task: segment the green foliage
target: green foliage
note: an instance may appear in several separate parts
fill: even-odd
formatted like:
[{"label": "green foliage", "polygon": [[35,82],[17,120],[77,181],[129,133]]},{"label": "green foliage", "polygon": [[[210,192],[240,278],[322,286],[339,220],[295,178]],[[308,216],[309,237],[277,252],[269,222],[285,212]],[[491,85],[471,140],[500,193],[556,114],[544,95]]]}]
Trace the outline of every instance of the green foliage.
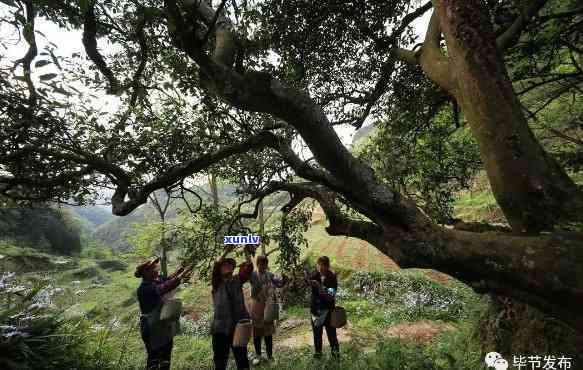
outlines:
[{"label": "green foliage", "polygon": [[34,208],[30,209],[20,208],[0,208],[0,234],[2,238],[14,240],[16,243],[50,253],[69,255],[76,255],[80,253],[81,249],[81,239],[80,237],[81,227],[69,211],[64,209],[42,208]]},{"label": "green foliage", "polygon": [[303,207],[297,207],[289,213],[282,216],[281,220],[280,229],[275,234],[274,239],[278,244],[279,252],[277,261],[281,271],[289,271],[297,268],[302,250],[302,246],[307,247],[309,241],[305,238],[304,233],[308,229],[312,214],[312,207],[305,206]]},{"label": "green foliage", "polygon": [[80,256],[83,258],[102,259],[111,259],[114,255],[113,250],[100,241],[91,238],[86,240],[84,245]]},{"label": "green foliage", "polygon": [[134,247],[130,254],[136,256],[145,258],[150,257],[156,254],[159,254],[160,250],[161,239],[167,226],[165,223],[159,222],[148,222],[144,223],[136,223],[132,225],[132,233],[127,236],[127,240]]},{"label": "green foliage", "polygon": [[359,298],[368,300],[368,304],[383,307],[382,311],[376,310],[375,316],[359,303],[353,307],[355,316],[368,316],[375,324],[384,326],[403,321],[416,321],[424,319],[450,321],[458,321],[468,317],[468,305],[477,304],[476,295],[467,287],[459,283],[451,286],[447,286],[432,281],[422,274],[414,272],[405,273],[400,271],[389,273],[364,272],[358,271],[351,276],[349,287],[357,292]]},{"label": "green foliage", "polygon": [[353,151],[362,159],[371,164],[378,178],[389,185],[416,200],[427,214],[439,222],[447,223],[453,218],[453,202],[455,193],[468,187],[471,179],[481,166],[477,145],[466,128],[457,128],[453,122],[452,112],[448,109],[443,109],[430,123],[417,128],[415,121],[407,121],[406,117],[400,120],[380,123],[370,137],[359,144]]},{"label": "green foliage", "polygon": [[0,366],[7,369],[57,369],[78,367],[80,363],[81,346],[76,336],[79,322],[65,320],[60,311],[51,307],[50,300],[55,291],[45,283],[36,281],[27,284],[16,280],[13,274],[4,273],[0,278]]},{"label": "green foliage", "polygon": [[[182,251],[182,255],[181,259],[186,263],[191,264],[196,268],[201,277],[209,277],[214,260],[225,252],[224,235],[234,235],[241,230],[239,225],[234,225],[234,221],[236,217],[236,209],[221,207],[217,208],[212,206],[203,205],[201,209],[191,217],[185,216],[174,226],[173,244],[178,250]],[[233,226],[231,230],[228,229]]]}]

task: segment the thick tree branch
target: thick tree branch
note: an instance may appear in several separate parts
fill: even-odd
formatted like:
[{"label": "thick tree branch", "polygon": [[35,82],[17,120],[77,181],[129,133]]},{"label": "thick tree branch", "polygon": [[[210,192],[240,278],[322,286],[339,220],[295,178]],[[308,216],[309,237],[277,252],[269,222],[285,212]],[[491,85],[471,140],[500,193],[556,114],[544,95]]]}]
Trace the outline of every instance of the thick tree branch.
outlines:
[{"label": "thick tree branch", "polygon": [[31,77],[31,63],[37,55],[38,51],[35,34],[36,30],[35,29],[36,9],[32,0],[25,1],[26,17],[27,21],[23,31],[24,37],[27,42],[29,47],[24,57],[15,62],[15,67],[22,62],[23,68],[24,76],[29,92],[28,104],[32,107],[36,105],[38,95]]},{"label": "thick tree branch", "polygon": [[[130,189],[129,185],[123,186],[118,186],[112,198],[112,210],[115,215],[124,216],[130,213],[139,206],[146,202],[149,194],[158,189],[165,188],[174,184],[189,176],[218,162],[233,155],[266,147],[273,141],[273,134],[264,132],[243,142],[234,144],[224,147],[213,153],[204,154],[185,162],[170,169],[138,189]],[[128,195],[129,199],[125,200]]]},{"label": "thick tree branch", "polygon": [[530,304],[558,317],[583,332],[583,320],[580,315],[580,302],[583,302],[583,272],[580,268],[583,264],[583,234],[578,233],[542,235],[530,237],[491,233],[477,233],[449,230],[437,228],[423,235],[407,235],[389,234],[379,249],[392,258],[403,268],[410,267],[432,268],[446,273],[472,286],[479,292],[490,292],[505,295]]},{"label": "thick tree branch", "polygon": [[441,30],[439,18],[436,11],[434,11],[429,22],[425,40],[419,54],[419,63],[428,77],[442,88],[452,95],[455,95],[455,76],[451,70],[450,61],[443,55],[440,44],[441,36]]},{"label": "thick tree branch", "polygon": [[420,52],[418,51],[413,51],[402,48],[395,48],[393,51],[395,57],[402,61],[412,65],[418,65],[419,63],[419,58]]},{"label": "thick tree branch", "polygon": [[96,37],[97,29],[97,24],[95,10],[96,0],[87,0],[88,6],[84,15],[84,28],[82,41],[88,56],[93,62],[101,73],[105,76],[109,83],[109,87],[108,92],[113,94],[117,93],[120,88],[120,84],[114,75],[112,71],[107,65],[103,57],[99,52],[97,48],[97,41]]},{"label": "thick tree branch", "polygon": [[222,0],[217,11],[213,9],[209,2],[203,1],[188,1],[188,5],[190,9],[208,28],[208,30],[201,40],[189,35],[189,41],[185,31],[187,27],[179,12],[175,0],[165,0],[165,7],[170,17],[175,23],[179,29],[177,31],[180,36],[184,48],[192,53],[196,50],[195,54],[203,54],[201,46],[207,41],[214,29],[215,43],[212,58],[215,62],[222,64],[230,69],[233,65],[235,59],[236,49],[236,43],[232,25],[225,13],[224,8],[226,0]]},{"label": "thick tree branch", "polygon": [[[321,107],[315,104],[307,93],[285,86],[265,72],[248,71],[243,75],[237,73],[228,67],[208,57],[192,41],[182,39],[181,44],[186,52],[199,66],[212,83],[215,93],[234,107],[249,111],[269,113],[295,127],[311,149],[316,159],[339,183],[352,185],[343,194],[355,204],[362,202],[364,207],[374,211],[377,217],[390,214],[397,220],[402,220],[403,226],[413,224],[405,220],[422,218],[416,208],[408,206],[398,193],[376,182],[372,169],[353,156],[341,142],[331,126],[329,121]],[[174,13],[169,5],[169,15]],[[167,0],[168,5],[173,1]]]},{"label": "thick tree branch", "polygon": [[531,20],[548,1],[549,0],[530,0],[521,10],[520,14],[514,21],[501,35],[497,37],[496,42],[498,48],[502,53],[517,42],[522,32],[528,25]]}]

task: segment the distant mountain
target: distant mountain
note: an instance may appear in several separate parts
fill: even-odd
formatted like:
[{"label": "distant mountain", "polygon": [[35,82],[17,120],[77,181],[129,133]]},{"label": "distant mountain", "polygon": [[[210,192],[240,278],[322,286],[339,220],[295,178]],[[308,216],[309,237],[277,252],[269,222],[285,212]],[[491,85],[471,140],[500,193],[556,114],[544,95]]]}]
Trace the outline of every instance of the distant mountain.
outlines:
[{"label": "distant mountain", "polygon": [[[135,233],[133,225],[137,223],[154,222],[160,222],[158,213],[152,204],[148,203],[141,206],[128,215],[121,217],[115,216],[111,214],[111,209],[106,207],[73,207],[76,214],[82,217],[87,221],[85,225],[92,225],[90,236],[117,251],[130,251],[134,247],[128,242],[127,238]],[[236,199],[235,186],[228,184],[219,184],[218,189],[219,198],[222,203],[229,203]],[[174,200],[169,208],[166,216],[168,221],[176,217],[178,209],[187,209],[182,200]],[[194,189],[201,197],[206,204],[211,202],[211,192],[209,184],[204,184],[198,189]],[[187,198],[192,207],[198,207],[198,200],[193,195],[186,193]],[[158,192],[157,196],[160,203],[164,204],[166,198],[164,192]]]},{"label": "distant mountain", "polygon": [[111,208],[107,206],[102,206],[99,205],[95,206],[84,207],[78,206],[67,206],[66,208],[70,210],[86,222],[84,222],[84,226],[94,229],[106,223],[114,218],[111,212]]},{"label": "distant mountain", "polygon": [[[146,222],[147,220],[158,221],[159,219],[155,210],[149,203],[141,206],[125,217],[113,216],[106,222],[98,226],[92,231],[91,236],[95,239],[100,241],[114,250],[126,252],[132,250],[133,246],[127,241],[127,237],[135,233],[133,224]],[[168,216],[173,216],[171,218],[176,216],[176,211],[171,211]]]}]

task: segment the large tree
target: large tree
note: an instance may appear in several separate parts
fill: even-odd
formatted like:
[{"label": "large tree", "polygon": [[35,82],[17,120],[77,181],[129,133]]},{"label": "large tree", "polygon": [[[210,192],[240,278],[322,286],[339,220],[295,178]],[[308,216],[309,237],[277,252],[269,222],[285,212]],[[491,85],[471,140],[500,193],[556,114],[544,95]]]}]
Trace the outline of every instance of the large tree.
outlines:
[{"label": "large tree", "polygon": [[[58,199],[81,202],[98,187],[112,188],[112,212],[123,217],[144,203],[155,190],[182,186],[184,179],[209,168],[223,178],[239,178],[242,189],[257,205],[250,217],[256,217],[263,197],[282,190],[292,195],[283,212],[288,212],[306,198],[318,200],[328,219],[328,234],[363,238],[404,267],[427,267],[446,272],[482,291],[511,296],[545,310],[583,331],[579,307],[583,299],[583,234],[554,230],[565,223],[581,221],[582,194],[557,161],[547,153],[532,133],[512,83],[526,77],[509,75],[504,54],[514,57],[524,51],[521,40],[532,41],[539,29],[545,29],[561,57],[548,57],[550,67],[525,82],[530,85],[562,84],[561,95],[581,91],[581,8],[573,1],[520,1],[436,0],[421,5],[416,1],[334,1],[270,0],[258,2],[174,0],[83,1],[9,0],[2,21],[20,31],[29,48],[11,69],[3,69],[0,80],[1,134],[0,189],[5,195],[22,200]],[[424,124],[431,123],[435,114],[449,101],[459,106],[477,144],[495,196],[514,233],[475,233],[444,228],[419,209],[414,201],[379,179],[368,164],[354,156],[340,140],[333,126],[348,123],[360,128],[367,118],[393,117],[405,99],[396,80],[424,97],[414,109],[422,113]],[[40,16],[64,28],[81,29],[86,54],[92,65],[86,69],[80,56],[62,57],[54,43],[40,52],[35,27]],[[74,82],[78,78],[87,88],[117,96],[122,105],[118,112],[96,112],[89,97]],[[427,12],[432,12],[424,43],[417,46],[412,24]],[[314,157],[304,161],[295,145],[307,145]],[[34,75],[50,63],[63,72]],[[112,45],[108,53],[97,46]]]}]

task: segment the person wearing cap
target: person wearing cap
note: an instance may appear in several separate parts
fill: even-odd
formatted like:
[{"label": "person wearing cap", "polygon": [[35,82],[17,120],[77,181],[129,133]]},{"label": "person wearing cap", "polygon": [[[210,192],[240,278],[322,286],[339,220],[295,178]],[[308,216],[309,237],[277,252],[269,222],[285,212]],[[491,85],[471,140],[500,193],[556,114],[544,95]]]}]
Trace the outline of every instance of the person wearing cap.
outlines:
[{"label": "person wearing cap", "polygon": [[180,268],[174,273],[167,277],[160,277],[158,271],[158,266],[160,258],[142,263],[137,267],[134,276],[143,280],[137,290],[137,294],[141,313],[140,320],[140,332],[146,348],[147,354],[147,365],[146,369],[159,369],[163,370],[170,369],[171,355],[173,344],[173,337],[176,333],[174,322],[163,322],[159,320],[160,312],[163,302],[164,295],[172,291],[181,283],[182,279],[188,278],[191,272],[191,269]]},{"label": "person wearing cap", "polygon": [[240,266],[238,274],[233,274],[237,262],[231,258],[220,258],[213,266],[211,282],[214,313],[211,327],[214,368],[220,370],[226,369],[230,352],[232,350],[238,370],[249,369],[249,363],[247,355],[247,347],[236,347],[232,345],[236,326],[239,321],[251,318],[245,306],[242,285],[249,280],[253,269],[253,265],[248,254],[246,261]]},{"label": "person wearing cap", "polygon": [[257,365],[261,362],[262,348],[262,338],[265,342],[267,358],[269,361],[273,360],[273,334],[275,330],[274,322],[264,322],[265,310],[269,301],[275,299],[275,288],[282,288],[288,280],[285,276],[278,278],[272,272],[268,271],[268,258],[264,255],[259,255],[256,260],[257,267],[257,271],[253,271],[250,280],[253,323],[253,340],[255,352],[255,356],[252,361],[252,365]]}]

